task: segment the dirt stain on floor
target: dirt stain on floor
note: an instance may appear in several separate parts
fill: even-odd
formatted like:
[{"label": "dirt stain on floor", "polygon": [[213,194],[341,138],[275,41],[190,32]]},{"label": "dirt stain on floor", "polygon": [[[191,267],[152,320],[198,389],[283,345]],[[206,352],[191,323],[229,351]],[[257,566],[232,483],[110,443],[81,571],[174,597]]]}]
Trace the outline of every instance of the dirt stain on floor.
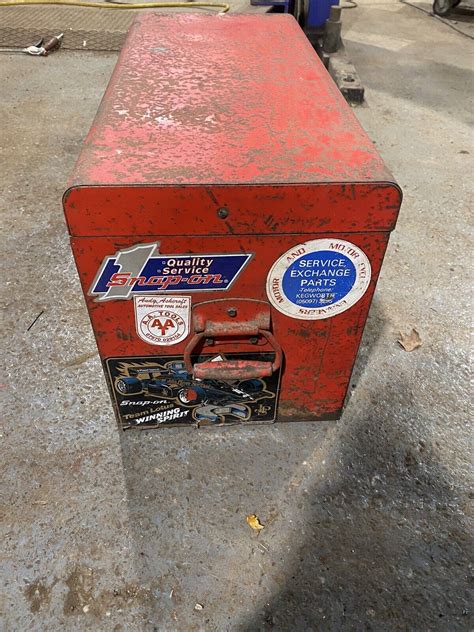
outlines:
[{"label": "dirt stain on floor", "polygon": [[43,605],[49,605],[51,598],[51,592],[55,582],[51,586],[47,586],[42,579],[39,579],[34,582],[28,584],[24,591],[25,596],[29,602],[31,612],[36,613],[40,610]]},{"label": "dirt stain on floor", "polygon": [[76,566],[65,580],[68,590],[65,598],[63,612],[68,615],[80,613],[84,612],[84,607],[88,607],[93,600],[93,594],[92,594],[94,582],[93,573],[92,569],[85,566]]},{"label": "dirt stain on floor", "polygon": [[101,616],[107,611],[112,609],[129,607],[138,604],[142,605],[151,604],[154,598],[152,588],[140,586],[133,583],[128,583],[113,589],[106,589],[96,594],[94,590],[95,584],[94,571],[86,566],[76,566],[65,580],[68,590],[65,598],[63,610],[66,615],[86,614],[88,613],[97,616]]}]

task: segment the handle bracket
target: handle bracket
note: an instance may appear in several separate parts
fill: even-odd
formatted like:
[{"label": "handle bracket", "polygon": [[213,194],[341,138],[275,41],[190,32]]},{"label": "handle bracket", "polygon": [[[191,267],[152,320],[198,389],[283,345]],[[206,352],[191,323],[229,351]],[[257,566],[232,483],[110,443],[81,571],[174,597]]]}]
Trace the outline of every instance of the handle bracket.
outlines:
[{"label": "handle bracket", "polygon": [[[270,304],[250,299],[223,299],[219,301],[211,301],[197,304],[193,311],[193,325],[195,333],[185,349],[184,354],[184,361],[188,373],[199,379],[242,380],[269,376],[280,368],[282,361],[282,348],[269,330],[270,324]],[[203,339],[232,338],[250,337],[255,338],[263,337],[270,345],[275,355],[273,362],[249,360],[229,360],[200,362],[193,365],[192,356]]]}]

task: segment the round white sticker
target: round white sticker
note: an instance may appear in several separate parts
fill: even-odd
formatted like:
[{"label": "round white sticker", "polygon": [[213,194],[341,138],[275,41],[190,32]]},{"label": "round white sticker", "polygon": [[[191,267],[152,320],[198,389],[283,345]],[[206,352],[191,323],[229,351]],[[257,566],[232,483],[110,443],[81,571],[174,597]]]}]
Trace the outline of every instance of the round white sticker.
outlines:
[{"label": "round white sticker", "polygon": [[157,345],[173,345],[179,343],[188,336],[191,305],[190,297],[153,295],[149,296],[134,297],[136,324],[137,333],[141,339],[150,344]]},{"label": "round white sticker", "polygon": [[279,258],[272,267],[267,278],[267,294],[272,305],[280,312],[293,318],[307,320],[317,320],[331,317],[341,313],[353,306],[365,293],[369,285],[371,277],[371,267],[367,256],[359,247],[347,241],[336,239],[317,239],[292,247]]}]

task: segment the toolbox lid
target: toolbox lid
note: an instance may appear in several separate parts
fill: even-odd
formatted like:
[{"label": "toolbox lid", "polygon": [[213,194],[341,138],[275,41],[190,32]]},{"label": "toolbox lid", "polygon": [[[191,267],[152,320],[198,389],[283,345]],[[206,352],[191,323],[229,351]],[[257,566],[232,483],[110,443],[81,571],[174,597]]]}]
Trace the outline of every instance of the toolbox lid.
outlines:
[{"label": "toolbox lid", "polygon": [[284,14],[234,15],[158,14],[151,12],[139,16],[133,24],[108,87],[73,174],[70,187],[148,185],[246,185],[392,182],[392,177],[294,18]]}]

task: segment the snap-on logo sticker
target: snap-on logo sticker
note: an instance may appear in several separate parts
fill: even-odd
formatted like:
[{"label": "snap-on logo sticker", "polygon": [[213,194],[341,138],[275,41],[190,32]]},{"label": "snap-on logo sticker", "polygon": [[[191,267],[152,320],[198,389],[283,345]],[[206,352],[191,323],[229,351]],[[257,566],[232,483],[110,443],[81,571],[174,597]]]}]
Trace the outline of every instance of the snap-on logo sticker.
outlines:
[{"label": "snap-on logo sticker", "polygon": [[142,296],[134,298],[134,303],[137,333],[142,340],[153,345],[174,345],[185,339],[189,333],[189,326],[191,306],[191,298],[184,296]]},{"label": "snap-on logo sticker", "polygon": [[350,242],[334,239],[318,239],[295,246],[283,254],[272,267],[267,278],[267,294],[270,301],[277,310],[286,315],[296,319],[317,320],[331,317],[341,313],[353,306],[366,293],[371,277],[371,267],[368,258],[360,248]]},{"label": "snap-on logo sticker", "polygon": [[241,253],[219,254],[178,254],[164,255],[159,253],[159,243],[137,245],[105,258],[89,291],[90,295],[98,296],[97,301],[128,299],[135,295],[157,293],[228,290],[253,255]]}]

